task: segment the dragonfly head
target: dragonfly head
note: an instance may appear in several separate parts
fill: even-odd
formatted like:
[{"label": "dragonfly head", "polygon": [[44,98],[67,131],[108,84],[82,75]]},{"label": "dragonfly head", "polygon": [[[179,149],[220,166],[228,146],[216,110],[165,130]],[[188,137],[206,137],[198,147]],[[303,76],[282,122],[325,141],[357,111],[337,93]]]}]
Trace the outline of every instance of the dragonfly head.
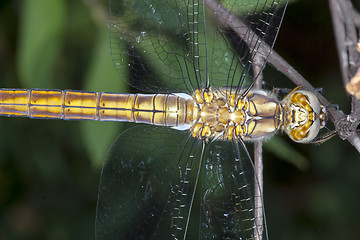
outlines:
[{"label": "dragonfly head", "polygon": [[310,143],[317,137],[320,130],[325,125],[326,117],[326,111],[324,106],[320,102],[316,96],[312,92],[305,90],[300,89],[296,89],[285,97],[283,101],[287,110],[285,114],[285,119],[287,119],[284,130],[293,141],[300,143]]}]

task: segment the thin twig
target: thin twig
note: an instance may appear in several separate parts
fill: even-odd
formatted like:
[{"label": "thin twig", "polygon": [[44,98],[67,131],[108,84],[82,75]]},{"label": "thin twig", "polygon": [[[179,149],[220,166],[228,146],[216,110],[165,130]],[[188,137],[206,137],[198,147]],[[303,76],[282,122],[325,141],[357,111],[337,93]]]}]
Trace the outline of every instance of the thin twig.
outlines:
[{"label": "thin twig", "polygon": [[347,84],[349,79],[348,80],[348,75],[347,71],[348,67],[348,55],[346,49],[346,42],[345,29],[344,24],[342,24],[343,20],[343,17],[340,6],[336,0],[329,0],[329,6],[331,14],[334,32],[337,34],[334,34],[340,65],[340,67],[344,84]]},{"label": "thin twig", "polygon": [[257,140],[254,144],[254,165],[255,171],[254,176],[256,181],[255,182],[255,187],[254,198],[255,202],[254,204],[255,208],[254,211],[255,223],[254,230],[255,234],[255,239],[260,240],[262,239],[262,237],[264,230],[264,223],[265,221],[263,208],[264,210],[263,197],[263,155],[262,142]]},{"label": "thin twig", "polygon": [[[254,225],[255,223],[254,230],[254,238],[257,240],[262,240],[262,236],[264,231],[264,226],[265,218],[263,208],[264,210],[263,183],[263,156],[262,141],[254,141],[254,176],[255,180],[254,199],[254,214],[255,220]],[[258,66],[263,66],[265,59],[259,56],[260,55],[255,55],[254,58],[253,68],[254,76],[259,76],[255,80],[254,89],[260,89],[262,85],[263,78],[262,69]]]},{"label": "thin twig", "polygon": [[[354,76],[359,69],[360,61],[360,54],[356,49],[356,45],[359,41],[357,34],[359,25],[356,18],[353,16],[359,16],[352,4],[351,1],[335,0],[329,0],[329,7],[331,12],[337,48],[344,85],[346,86]],[[335,120],[335,125],[341,139],[347,139],[360,153],[360,141],[359,136],[357,133],[357,128],[360,123],[360,100],[352,96],[351,103],[351,114]]]},{"label": "thin twig", "polygon": [[[354,75],[359,65],[359,53],[357,52],[355,47],[359,40],[356,32],[357,32],[354,21],[353,14],[352,15],[354,8],[351,2],[352,1],[346,0],[347,1],[341,0],[337,0],[342,12],[342,14],[344,17],[344,23],[346,36],[347,50],[349,57],[348,61],[349,65],[348,73],[352,76]],[[345,83],[349,82],[349,78],[348,81]],[[336,31],[335,34],[337,34]]]}]

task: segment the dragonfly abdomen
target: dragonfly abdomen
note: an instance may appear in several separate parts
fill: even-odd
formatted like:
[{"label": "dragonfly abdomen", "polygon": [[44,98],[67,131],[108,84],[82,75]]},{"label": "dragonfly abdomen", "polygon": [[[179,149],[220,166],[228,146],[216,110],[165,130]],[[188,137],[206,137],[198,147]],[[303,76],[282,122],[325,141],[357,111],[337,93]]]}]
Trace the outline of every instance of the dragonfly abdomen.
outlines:
[{"label": "dragonfly abdomen", "polygon": [[26,89],[0,89],[0,115],[48,119],[83,120],[114,121],[121,121],[143,123],[176,127],[183,125],[189,125],[193,120],[194,103],[191,97],[186,97],[173,94],[128,94],[114,93],[92,92],[68,90]]}]

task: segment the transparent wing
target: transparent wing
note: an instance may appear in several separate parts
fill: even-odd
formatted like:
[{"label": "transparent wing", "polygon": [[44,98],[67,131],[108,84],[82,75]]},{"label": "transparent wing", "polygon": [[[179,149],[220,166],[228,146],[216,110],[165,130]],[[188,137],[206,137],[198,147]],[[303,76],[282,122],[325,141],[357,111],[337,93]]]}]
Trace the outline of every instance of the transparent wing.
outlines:
[{"label": "transparent wing", "polygon": [[[203,158],[204,146],[201,141],[188,136],[188,133],[161,127],[149,126],[145,125],[129,129],[120,135],[111,147],[103,167],[99,191],[96,221],[96,239],[184,239],[187,234],[192,238],[197,234],[193,232],[189,233],[189,229],[199,229],[199,239],[253,239],[255,235],[263,234],[263,239],[267,239],[265,222],[260,226],[256,225],[254,201],[254,194],[255,184],[253,166],[251,161],[240,143],[216,141],[209,144]],[[189,227],[190,217],[197,220],[199,212],[196,206],[200,206],[200,225],[195,221],[196,226]],[[195,192],[197,185],[201,186],[199,193],[199,198],[195,200]],[[260,229],[265,229],[262,233],[254,232]]]},{"label": "transparent wing", "polygon": [[[165,0],[110,0],[110,8],[111,50],[115,66],[120,76],[131,85],[141,90],[155,92],[184,92],[192,94],[194,89],[205,87],[232,87],[240,90],[244,84],[250,84],[256,78],[251,71],[257,57],[261,56],[265,61],[261,62],[260,70],[265,66],[266,60],[273,45],[281,23],[287,0],[224,0],[219,2],[214,0],[195,0],[191,1]],[[264,48],[266,42],[268,48]]]},{"label": "transparent wing", "polygon": [[[207,4],[212,11],[216,11],[217,21],[212,31],[214,35],[215,44],[213,44],[209,41],[208,47],[210,56],[211,86],[220,87],[229,87],[237,91],[241,90],[245,86],[251,86],[257,76],[254,76],[252,69],[256,64],[261,71],[265,67],[268,57],[273,46],[280,27],[288,0],[226,0],[220,1],[222,5],[216,5],[216,0],[205,0]],[[207,36],[212,35],[209,29]],[[257,61],[259,57],[264,61]]]},{"label": "transparent wing", "polygon": [[156,0],[140,0],[136,1],[132,0],[110,0],[110,8],[111,50],[115,66],[121,77],[128,81],[130,85],[141,90],[155,92],[185,92],[192,93],[194,89],[203,86],[206,80],[203,72],[205,72],[206,49],[205,45],[203,3],[196,1]]},{"label": "transparent wing", "polygon": [[[267,234],[265,220],[259,221],[255,220],[255,202],[254,191],[257,186],[254,177],[254,170],[252,162],[248,155],[240,143],[234,141],[225,142],[217,141],[210,144],[206,150],[204,160],[204,171],[202,185],[201,189],[202,193],[201,209],[201,229],[200,233],[201,239],[260,239],[255,237],[262,235],[262,239],[267,239]],[[263,209],[257,209],[263,211]]]},{"label": "transparent wing", "polygon": [[188,221],[198,177],[203,151],[203,145],[201,141],[188,137],[188,133],[160,127],[148,126],[133,127],[121,134],[112,145],[103,167],[99,191],[96,221],[96,239],[184,239],[188,226]]}]

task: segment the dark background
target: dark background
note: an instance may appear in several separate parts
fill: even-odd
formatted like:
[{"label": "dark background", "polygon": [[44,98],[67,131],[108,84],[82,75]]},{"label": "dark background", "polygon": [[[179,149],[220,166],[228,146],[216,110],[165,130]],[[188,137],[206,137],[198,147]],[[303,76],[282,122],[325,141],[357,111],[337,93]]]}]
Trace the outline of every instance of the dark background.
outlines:
[{"label": "dark background", "polygon": [[[93,239],[98,187],[102,162],[111,143],[129,124],[92,122],[44,121],[21,118],[0,118],[0,239]],[[1,1],[0,6],[0,86],[12,88],[34,88],[79,89],[93,91],[128,92],[127,86],[117,75],[112,65],[109,49],[107,22],[107,3],[96,1],[33,0],[29,1]],[[336,137],[318,146],[293,144],[287,137],[277,136],[266,142],[264,156],[265,206],[270,239],[353,239],[360,234],[359,224],[360,208],[360,157],[350,144]],[[322,87],[324,96],[331,102],[338,105],[345,113],[349,113],[349,98],[345,93],[339,71],[330,15],[326,1],[301,0],[288,6],[275,49],[316,87]],[[292,83],[277,72],[268,67],[265,73],[266,87],[295,87]]]}]

